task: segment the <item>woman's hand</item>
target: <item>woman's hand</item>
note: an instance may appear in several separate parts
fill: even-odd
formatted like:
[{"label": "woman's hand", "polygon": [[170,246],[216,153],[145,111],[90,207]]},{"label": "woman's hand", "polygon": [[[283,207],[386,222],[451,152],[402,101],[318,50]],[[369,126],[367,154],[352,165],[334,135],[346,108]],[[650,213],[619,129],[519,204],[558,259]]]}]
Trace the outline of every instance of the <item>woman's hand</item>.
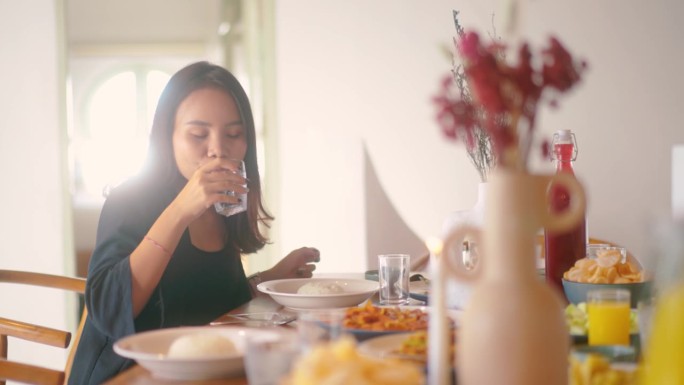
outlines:
[{"label": "woman's hand", "polygon": [[220,158],[216,158],[206,163],[198,168],[175,199],[172,204],[178,211],[181,216],[190,222],[202,215],[208,209],[218,202],[237,203],[237,197],[225,194],[226,191],[232,191],[239,194],[248,192],[246,179],[234,172],[238,167],[232,160]]},{"label": "woman's hand", "polygon": [[312,273],[317,267],[313,264],[320,261],[320,253],[317,249],[309,247],[302,247],[291,252],[270,269],[261,273],[262,279],[265,281],[269,280],[293,278],[308,278],[312,277]]}]

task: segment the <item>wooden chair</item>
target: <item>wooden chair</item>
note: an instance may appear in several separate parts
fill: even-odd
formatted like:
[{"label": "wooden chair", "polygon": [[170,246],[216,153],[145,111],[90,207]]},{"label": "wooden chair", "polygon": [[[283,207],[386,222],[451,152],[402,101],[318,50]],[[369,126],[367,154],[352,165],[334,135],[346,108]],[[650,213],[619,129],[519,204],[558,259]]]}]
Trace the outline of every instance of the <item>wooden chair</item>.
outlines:
[{"label": "wooden chair", "polygon": [[[86,317],[87,311],[84,307],[76,334],[72,341],[70,332],[10,319],[0,318],[0,385],[5,385],[6,380],[30,384],[45,385],[62,385],[67,382],[76,348]],[[8,336],[32,342],[66,349],[71,346],[64,371],[8,360]],[[0,270],[0,283],[20,284],[65,290],[81,294],[85,291],[85,279],[30,272],[6,270]]]}]

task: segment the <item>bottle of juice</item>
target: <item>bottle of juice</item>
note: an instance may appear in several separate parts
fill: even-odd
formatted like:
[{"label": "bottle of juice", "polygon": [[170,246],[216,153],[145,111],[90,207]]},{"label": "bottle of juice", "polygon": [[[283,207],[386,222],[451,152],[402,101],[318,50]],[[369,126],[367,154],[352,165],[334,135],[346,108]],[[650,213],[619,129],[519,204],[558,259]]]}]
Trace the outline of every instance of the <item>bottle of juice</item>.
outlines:
[{"label": "bottle of juice", "polygon": [[[586,256],[587,237],[586,232],[586,220],[581,220],[575,228],[564,232],[554,232],[545,230],[545,269],[546,281],[563,293],[562,280],[563,273],[570,269],[576,261]],[[574,134],[569,130],[561,130],[554,133],[552,145],[552,157],[556,165],[556,173],[566,173],[574,176],[573,162],[576,158],[577,148]],[[570,202],[569,195],[565,189],[559,186],[551,186],[550,192],[551,212],[561,212],[569,207]]]}]

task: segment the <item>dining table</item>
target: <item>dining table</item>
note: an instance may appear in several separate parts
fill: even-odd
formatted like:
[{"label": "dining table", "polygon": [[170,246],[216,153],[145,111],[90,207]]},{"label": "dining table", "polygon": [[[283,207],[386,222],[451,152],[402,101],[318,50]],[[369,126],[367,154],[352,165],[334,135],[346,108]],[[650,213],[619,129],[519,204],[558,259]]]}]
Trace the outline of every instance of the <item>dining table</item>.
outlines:
[{"label": "dining table", "polygon": [[[215,379],[191,380],[164,379],[153,376],[151,372],[136,363],[131,367],[115,376],[105,383],[105,385],[122,385],[126,384],[141,385],[245,385],[249,384],[245,371],[235,376]],[[262,293],[256,296],[246,303],[218,317],[215,321],[221,322],[232,315],[244,314],[267,313],[279,313],[283,315],[292,315],[293,310],[286,307],[278,303],[270,296]],[[426,302],[420,300],[416,298],[411,298],[409,305],[414,306],[427,306]],[[276,326],[279,328],[296,328],[296,322]],[[586,338],[575,341],[575,336],[572,343],[581,345],[586,344]],[[638,338],[630,343],[639,351],[639,343]],[[378,294],[376,293],[369,299],[374,303],[378,303]],[[359,278],[358,275],[350,275],[349,278]]]},{"label": "dining table", "polygon": [[[201,380],[173,380],[154,378],[150,372],[141,366],[136,364],[130,368],[120,373],[104,384],[109,385],[121,385],[125,384],[144,385],[244,385],[248,384],[247,378],[244,372],[240,375],[228,378]],[[279,312],[284,310],[284,307],[273,300],[270,296],[262,295],[258,295],[248,302],[241,306],[234,309],[226,314],[262,313],[263,312]],[[290,327],[287,324],[279,327]]]}]

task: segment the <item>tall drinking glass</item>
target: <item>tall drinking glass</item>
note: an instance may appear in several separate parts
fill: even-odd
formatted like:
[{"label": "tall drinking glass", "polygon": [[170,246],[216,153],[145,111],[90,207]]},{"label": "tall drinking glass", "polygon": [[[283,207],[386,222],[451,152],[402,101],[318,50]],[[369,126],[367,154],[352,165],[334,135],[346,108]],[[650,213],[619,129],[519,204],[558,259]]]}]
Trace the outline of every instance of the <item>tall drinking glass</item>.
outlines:
[{"label": "tall drinking glass", "polygon": [[[238,202],[234,203],[218,202],[214,204],[215,210],[220,214],[227,216],[231,216],[247,210],[247,193],[241,194],[230,191],[225,191],[225,195],[233,196],[238,198]],[[230,160],[233,164],[235,168],[233,172],[240,175],[244,178],[246,178],[246,171],[244,162],[241,160]]]},{"label": "tall drinking glass", "polygon": [[380,305],[407,305],[409,302],[409,284],[410,262],[410,256],[406,254],[385,254],[379,256],[379,281],[380,285],[379,298]]}]

